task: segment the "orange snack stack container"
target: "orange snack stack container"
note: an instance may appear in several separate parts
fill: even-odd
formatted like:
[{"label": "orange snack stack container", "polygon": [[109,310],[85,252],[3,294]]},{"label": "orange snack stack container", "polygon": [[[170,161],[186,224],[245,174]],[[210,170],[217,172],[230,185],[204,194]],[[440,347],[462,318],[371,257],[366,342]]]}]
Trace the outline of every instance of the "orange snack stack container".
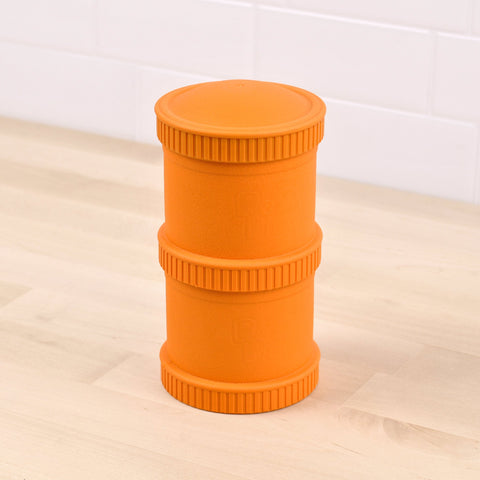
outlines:
[{"label": "orange snack stack container", "polygon": [[316,95],[299,88],[275,83],[245,80],[230,80],[193,85],[175,90],[161,97],[155,107],[158,137],[163,145],[164,161],[165,222],[158,231],[159,259],[166,276],[167,339],[160,351],[162,384],[170,394],[186,404],[206,410],[225,413],[258,413],[282,408],[299,401],[312,392],[318,382],[319,350],[313,339],[314,273],[320,263],[322,232],[315,219],[316,150],[323,136],[325,105]]}]

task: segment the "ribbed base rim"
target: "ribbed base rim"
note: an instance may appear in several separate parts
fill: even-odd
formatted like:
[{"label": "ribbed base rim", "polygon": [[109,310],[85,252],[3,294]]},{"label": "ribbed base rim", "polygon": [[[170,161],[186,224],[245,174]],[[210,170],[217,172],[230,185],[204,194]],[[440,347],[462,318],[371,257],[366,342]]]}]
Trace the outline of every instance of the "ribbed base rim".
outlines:
[{"label": "ribbed base rim", "polygon": [[246,414],[266,412],[286,407],[298,402],[310,394],[315,388],[318,382],[320,352],[318,347],[314,341],[311,359],[301,368],[287,376],[263,382],[243,383],[229,383],[210,380],[191,375],[177,367],[170,359],[167,352],[167,342],[165,342],[160,350],[161,372],[162,383],[167,391],[176,399],[193,407],[219,413]]}]

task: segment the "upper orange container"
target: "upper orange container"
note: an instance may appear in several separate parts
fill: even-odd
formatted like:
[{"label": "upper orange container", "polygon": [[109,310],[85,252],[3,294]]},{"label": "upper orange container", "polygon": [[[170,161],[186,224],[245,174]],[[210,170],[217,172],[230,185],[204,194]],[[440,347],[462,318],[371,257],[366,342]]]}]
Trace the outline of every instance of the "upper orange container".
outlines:
[{"label": "upper orange container", "polygon": [[281,84],[244,80],[233,80],[192,85],[170,92],[161,98],[155,106],[158,136],[164,147],[165,223],[159,231],[160,262],[167,275],[167,341],[161,349],[162,379],[167,390],[182,401],[201,408],[223,412],[244,413],[270,410],[291,404],[307,395],[315,386],[318,375],[319,349],[313,341],[313,275],[320,261],[321,231],[315,221],[316,148],[323,136],[325,106],[321,99],[308,91]]},{"label": "upper orange container", "polygon": [[304,90],[285,85],[256,81],[232,80],[194,85],[173,91],[161,98],[156,104],[157,132],[170,161],[165,164],[165,210],[167,234],[177,246],[205,255],[227,258],[259,258],[281,254],[300,247],[307,243],[314,233],[315,179],[315,150],[323,135],[324,103],[316,96]]}]

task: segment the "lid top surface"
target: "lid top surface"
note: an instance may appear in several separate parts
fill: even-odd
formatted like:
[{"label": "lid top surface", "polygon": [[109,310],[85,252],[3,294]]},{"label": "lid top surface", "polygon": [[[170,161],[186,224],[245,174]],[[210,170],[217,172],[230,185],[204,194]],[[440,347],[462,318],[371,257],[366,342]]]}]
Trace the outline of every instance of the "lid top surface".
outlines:
[{"label": "lid top surface", "polygon": [[267,136],[291,132],[309,127],[322,120],[325,114],[325,105],[319,97],[305,90],[292,86],[275,83],[250,80],[227,80],[197,84],[175,90],[161,97],[155,107],[156,116],[167,124],[182,130],[205,135],[241,137],[256,136]]}]

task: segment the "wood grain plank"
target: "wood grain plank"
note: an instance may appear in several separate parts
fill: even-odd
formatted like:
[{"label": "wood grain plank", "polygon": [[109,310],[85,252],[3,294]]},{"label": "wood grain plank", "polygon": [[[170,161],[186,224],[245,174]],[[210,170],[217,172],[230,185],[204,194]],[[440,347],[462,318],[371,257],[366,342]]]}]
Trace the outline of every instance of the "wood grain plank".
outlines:
[{"label": "wood grain plank", "polygon": [[29,291],[29,288],[22,285],[15,284],[7,282],[0,281],[0,308],[5,305],[12,301],[16,298],[24,294]]},{"label": "wood grain plank", "polygon": [[[66,171],[48,169],[36,166],[25,165],[9,161],[2,160],[2,175],[0,179],[1,183],[8,186],[38,194],[46,194],[94,205],[99,204],[109,208],[117,209],[145,216],[157,217],[158,213],[163,211],[163,195],[161,190],[113,182],[84,176],[79,174]],[[161,186],[163,183],[163,177],[158,179]]]},{"label": "wood grain plank", "polygon": [[[419,344],[406,341],[390,335],[384,335],[362,328],[360,322],[355,326],[344,325],[333,321],[327,321],[320,312],[316,318],[314,333],[315,339],[321,348],[322,360],[329,360],[347,365],[357,369],[363,369],[370,372],[394,373],[406,362],[419,353],[423,347]],[[324,301],[320,298],[318,304]],[[336,382],[332,377],[331,382]]]},{"label": "wood grain plank", "polygon": [[71,173],[95,179],[162,190],[164,183],[158,180],[162,178],[163,171],[161,145],[153,146],[147,145],[59,128],[54,128],[39,124],[0,117],[0,159],[12,161],[20,165],[45,168]]},{"label": "wood grain plank", "polygon": [[122,350],[113,346],[99,345],[92,342],[86,342],[81,338],[61,335],[56,332],[50,332],[31,324],[26,326],[5,319],[2,314],[0,321],[0,360],[27,367],[40,374],[50,372],[59,378],[68,378],[86,382],[91,382],[121,362],[129,355],[128,351]]},{"label": "wood grain plank", "polygon": [[[67,427],[51,422],[34,418],[29,416],[9,413],[0,410],[0,429],[8,431],[10,435],[0,437],[0,478],[11,479],[21,479],[62,480],[66,478],[74,480],[95,479],[155,479],[204,478],[220,480],[240,480],[246,477],[201,466],[201,465],[133,446],[127,443],[116,442],[102,436],[84,433],[81,429]],[[23,454],[28,450],[28,458]]]},{"label": "wood grain plank", "polygon": [[150,245],[147,246],[90,232],[67,227],[63,224],[54,224],[38,221],[37,219],[6,215],[0,213],[0,245],[13,248],[20,247],[30,252],[77,264],[95,266],[109,271],[121,273],[156,281],[164,275],[158,262],[158,250],[155,244],[155,235],[152,230]]},{"label": "wood grain plank", "polygon": [[0,280],[23,284],[30,287],[44,288],[57,291],[64,294],[91,299],[98,302],[110,303],[119,306],[123,304],[128,305],[141,312],[149,313],[153,311],[162,312],[165,304],[163,296],[159,294],[164,286],[164,279],[160,276],[157,282],[141,278],[113,272],[94,266],[81,265],[53,258],[47,255],[34,254],[20,248],[0,247],[0,262],[2,266],[0,273]]},{"label": "wood grain plank", "polygon": [[[193,409],[177,402],[172,407],[77,382],[58,380],[45,375],[41,378],[31,376],[30,372],[0,362],[0,373],[5,381],[18,387],[0,391],[0,408],[11,414],[28,416],[38,420],[54,423],[64,428],[79,429],[86,435],[94,435],[192,463],[254,479],[270,476],[274,478],[290,478],[294,476],[309,479],[318,478],[320,474],[328,478],[349,480],[353,476],[362,479],[382,479],[387,475],[400,479],[420,479],[423,475],[401,466],[397,467],[377,459],[374,466],[369,458],[331,444],[327,441],[295,432],[295,407],[259,416],[232,416],[218,415]],[[313,405],[317,408],[316,424],[332,410],[311,396],[299,405],[299,411]],[[188,431],[183,427],[188,425]]]},{"label": "wood grain plank", "polygon": [[160,211],[158,218],[149,218],[116,209],[109,208],[102,205],[93,205],[53,196],[46,193],[38,194],[8,186],[0,185],[0,213],[7,215],[15,215],[16,217],[35,220],[54,225],[59,225],[86,232],[105,236],[116,239],[155,247],[156,233],[163,220],[163,216]]},{"label": "wood grain plank", "polygon": [[86,344],[104,345],[107,349],[112,348],[116,350],[145,355],[157,360],[160,346],[166,338],[165,317],[164,309],[143,311],[135,308],[135,304],[99,302],[85,296],[76,296],[63,294],[58,291],[39,288],[35,288],[6,305],[0,312],[0,318],[8,320],[23,329],[31,327],[46,335],[58,335],[71,338],[77,338]]},{"label": "wood grain plank", "polygon": [[403,367],[394,375],[376,374],[346,402],[346,406],[420,425],[453,434],[480,440],[480,357],[431,347],[423,350],[421,354]]}]

